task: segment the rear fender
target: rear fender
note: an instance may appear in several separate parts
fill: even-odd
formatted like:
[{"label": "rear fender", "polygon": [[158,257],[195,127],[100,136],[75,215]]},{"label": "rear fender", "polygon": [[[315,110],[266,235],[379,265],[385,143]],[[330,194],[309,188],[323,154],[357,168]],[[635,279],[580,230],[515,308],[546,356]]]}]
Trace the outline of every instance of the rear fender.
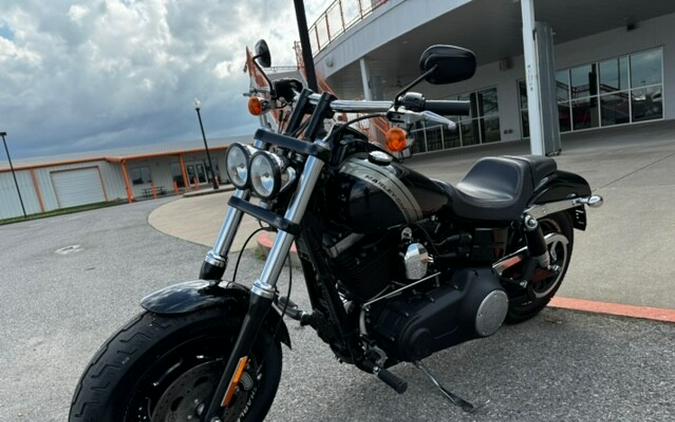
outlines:
[{"label": "rear fender", "polygon": [[[543,179],[536,188],[530,204],[542,204],[564,200],[579,197],[585,197],[591,195],[591,188],[587,181],[582,177],[576,174],[569,172],[558,170],[547,177]],[[580,230],[585,230],[587,225],[586,208],[582,205],[568,210],[573,224],[573,227]]]},{"label": "rear fender", "polygon": [[[146,310],[161,315],[176,315],[185,314],[213,307],[222,307],[228,315],[243,317],[247,313],[250,296],[250,290],[242,285],[235,283],[227,283],[213,284],[204,280],[195,280],[172,285],[154,292],[142,299],[141,306]],[[267,314],[265,325],[271,329],[275,328],[281,319],[280,313],[274,308]],[[288,330],[286,324],[282,323],[279,331],[276,335],[279,340],[290,348],[291,344]]]}]

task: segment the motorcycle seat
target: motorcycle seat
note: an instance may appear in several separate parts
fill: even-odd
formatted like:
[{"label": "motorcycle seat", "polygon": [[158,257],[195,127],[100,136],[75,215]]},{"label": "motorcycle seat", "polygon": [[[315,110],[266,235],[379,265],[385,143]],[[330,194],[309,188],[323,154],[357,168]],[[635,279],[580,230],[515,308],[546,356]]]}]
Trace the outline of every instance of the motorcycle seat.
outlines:
[{"label": "motorcycle seat", "polygon": [[557,170],[556,162],[552,158],[529,155],[519,156],[486,157],[478,160],[460,182],[454,187],[446,183],[441,183],[451,198],[452,209],[455,214],[462,218],[492,221],[502,221],[518,219],[526,207],[536,188],[542,180]]}]

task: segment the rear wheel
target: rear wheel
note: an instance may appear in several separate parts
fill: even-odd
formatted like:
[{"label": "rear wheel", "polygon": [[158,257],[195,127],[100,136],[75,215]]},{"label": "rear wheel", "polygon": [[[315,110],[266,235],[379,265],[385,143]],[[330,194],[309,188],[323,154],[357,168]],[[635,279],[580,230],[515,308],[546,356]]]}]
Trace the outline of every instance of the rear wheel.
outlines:
[{"label": "rear wheel", "polygon": [[[529,282],[525,289],[514,286],[510,286],[507,290],[509,294],[509,307],[506,318],[506,323],[513,324],[525,321],[537,315],[551,300],[561,285],[570,263],[573,247],[573,228],[569,213],[561,212],[544,217],[538,220],[544,234],[547,239],[547,245],[550,256],[551,266],[558,269],[552,275],[542,269],[537,271],[533,280]],[[522,241],[514,250],[525,245]]]},{"label": "rear wheel", "polygon": [[[70,410],[69,422],[135,422],[146,421],[161,422],[195,420],[201,421],[223,372],[231,350],[238,335],[242,319],[226,317],[222,309],[213,308],[181,316],[160,316],[146,311],[108,340],[94,357],[78,384]],[[253,350],[250,363],[243,376],[232,404],[220,417],[222,421],[258,421],[263,419],[271,406],[280,379],[282,360],[280,344],[267,329],[262,329]]]}]

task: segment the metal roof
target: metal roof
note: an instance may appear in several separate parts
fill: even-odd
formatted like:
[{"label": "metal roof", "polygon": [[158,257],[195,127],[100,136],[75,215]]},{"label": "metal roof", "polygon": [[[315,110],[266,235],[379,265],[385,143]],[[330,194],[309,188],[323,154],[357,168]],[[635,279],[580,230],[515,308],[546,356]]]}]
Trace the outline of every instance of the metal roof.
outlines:
[{"label": "metal roof", "polygon": [[[194,140],[174,142],[164,142],[104,150],[91,151],[36,157],[13,159],[13,164],[15,168],[43,167],[47,165],[56,165],[75,162],[104,160],[109,161],[116,161],[136,159],[148,156],[174,155],[180,153],[194,153],[204,149],[203,142],[200,138]],[[221,138],[208,139],[209,148],[220,149],[235,142],[248,142],[252,137],[247,135]],[[0,172],[8,170],[9,166],[7,161],[3,159],[0,163]]]}]

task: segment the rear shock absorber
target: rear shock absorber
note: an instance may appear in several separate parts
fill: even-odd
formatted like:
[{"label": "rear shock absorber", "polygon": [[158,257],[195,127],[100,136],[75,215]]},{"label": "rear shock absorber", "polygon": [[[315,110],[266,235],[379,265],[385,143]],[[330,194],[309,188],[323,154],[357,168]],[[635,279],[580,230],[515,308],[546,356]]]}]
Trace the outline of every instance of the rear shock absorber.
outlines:
[{"label": "rear shock absorber", "polygon": [[530,215],[525,215],[523,221],[525,229],[525,234],[528,250],[531,258],[536,261],[539,266],[543,268],[549,268],[550,264],[550,259],[546,243],[542,229],[536,218],[535,218]]}]

